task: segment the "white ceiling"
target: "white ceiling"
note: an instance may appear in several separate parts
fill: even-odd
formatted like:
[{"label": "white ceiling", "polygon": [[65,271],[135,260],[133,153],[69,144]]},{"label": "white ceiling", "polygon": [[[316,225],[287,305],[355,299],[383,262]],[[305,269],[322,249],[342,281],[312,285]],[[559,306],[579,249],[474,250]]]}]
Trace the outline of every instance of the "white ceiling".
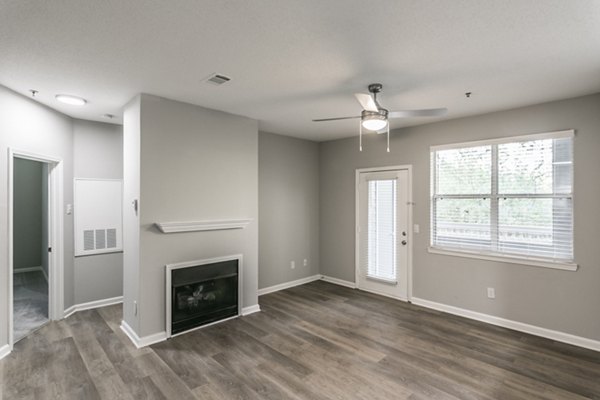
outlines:
[{"label": "white ceiling", "polygon": [[[123,105],[140,91],[258,119],[262,130],[314,140],[326,140],[356,135],[357,120],[321,123],[310,122],[315,118],[358,115],[361,109],[352,95],[374,81],[385,84],[381,103],[391,110],[420,108],[449,107],[448,119],[592,93],[600,91],[600,0],[393,0],[387,1],[329,0],[175,0],[55,0],[0,0],[0,84],[27,95],[29,89],[39,90],[38,101],[76,118],[103,120],[102,113],[120,114]],[[56,93],[76,94],[90,100],[83,109],[59,104],[53,99]],[[215,71],[232,77],[232,81],[220,87],[202,81]],[[395,120],[391,128],[430,122],[432,118]],[[466,91],[474,92],[469,100],[464,97]]]}]

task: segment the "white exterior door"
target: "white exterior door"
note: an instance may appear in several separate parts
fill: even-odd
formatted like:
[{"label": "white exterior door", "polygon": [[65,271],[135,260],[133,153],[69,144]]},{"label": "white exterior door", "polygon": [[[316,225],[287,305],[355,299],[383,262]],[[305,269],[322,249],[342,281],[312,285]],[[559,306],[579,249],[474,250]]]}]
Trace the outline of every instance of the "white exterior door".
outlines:
[{"label": "white exterior door", "polygon": [[407,169],[370,172],[359,172],[358,176],[357,239],[357,281],[359,289],[403,300],[408,300],[409,274],[408,266],[409,259],[409,173]]}]

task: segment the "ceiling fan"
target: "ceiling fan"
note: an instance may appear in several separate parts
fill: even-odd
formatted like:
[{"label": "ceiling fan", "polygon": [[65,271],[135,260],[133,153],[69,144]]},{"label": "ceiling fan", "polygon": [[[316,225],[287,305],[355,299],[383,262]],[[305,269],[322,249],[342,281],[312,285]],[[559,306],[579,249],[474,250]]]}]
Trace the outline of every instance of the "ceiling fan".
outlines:
[{"label": "ceiling fan", "polygon": [[359,133],[360,143],[360,151],[362,151],[362,128],[371,131],[375,131],[378,133],[386,133],[385,129],[387,128],[387,140],[388,144],[387,149],[389,153],[389,119],[394,118],[423,117],[433,117],[445,115],[448,109],[444,108],[411,110],[390,111],[382,107],[377,100],[377,94],[382,91],[383,85],[379,83],[368,84],[369,94],[363,93],[356,93],[355,96],[363,109],[360,116],[343,117],[319,119],[314,119],[313,122],[321,122],[351,119],[360,119],[360,129]]}]

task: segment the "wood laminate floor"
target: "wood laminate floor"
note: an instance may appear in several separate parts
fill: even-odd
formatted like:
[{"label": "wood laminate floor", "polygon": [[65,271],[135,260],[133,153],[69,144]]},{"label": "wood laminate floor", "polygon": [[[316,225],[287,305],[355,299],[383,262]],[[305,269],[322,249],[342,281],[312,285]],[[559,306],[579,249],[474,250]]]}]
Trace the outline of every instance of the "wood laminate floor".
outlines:
[{"label": "wood laminate floor", "polygon": [[195,331],[140,350],[136,349],[120,330],[121,308],[117,306],[79,312],[61,322],[53,322],[16,344],[14,352],[0,362],[1,390],[4,399],[320,399],[600,399],[600,353],[595,352],[441,313],[385,298],[318,281],[309,284],[260,297],[261,312]]}]

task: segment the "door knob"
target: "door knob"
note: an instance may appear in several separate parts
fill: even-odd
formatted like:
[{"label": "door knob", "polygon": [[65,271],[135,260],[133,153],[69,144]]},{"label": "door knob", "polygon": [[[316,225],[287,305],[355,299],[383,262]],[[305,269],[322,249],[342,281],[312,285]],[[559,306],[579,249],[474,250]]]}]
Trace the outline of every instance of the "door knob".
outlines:
[{"label": "door knob", "polygon": [[408,244],[407,243],[407,241],[406,240],[402,240],[401,244],[404,245]]}]

